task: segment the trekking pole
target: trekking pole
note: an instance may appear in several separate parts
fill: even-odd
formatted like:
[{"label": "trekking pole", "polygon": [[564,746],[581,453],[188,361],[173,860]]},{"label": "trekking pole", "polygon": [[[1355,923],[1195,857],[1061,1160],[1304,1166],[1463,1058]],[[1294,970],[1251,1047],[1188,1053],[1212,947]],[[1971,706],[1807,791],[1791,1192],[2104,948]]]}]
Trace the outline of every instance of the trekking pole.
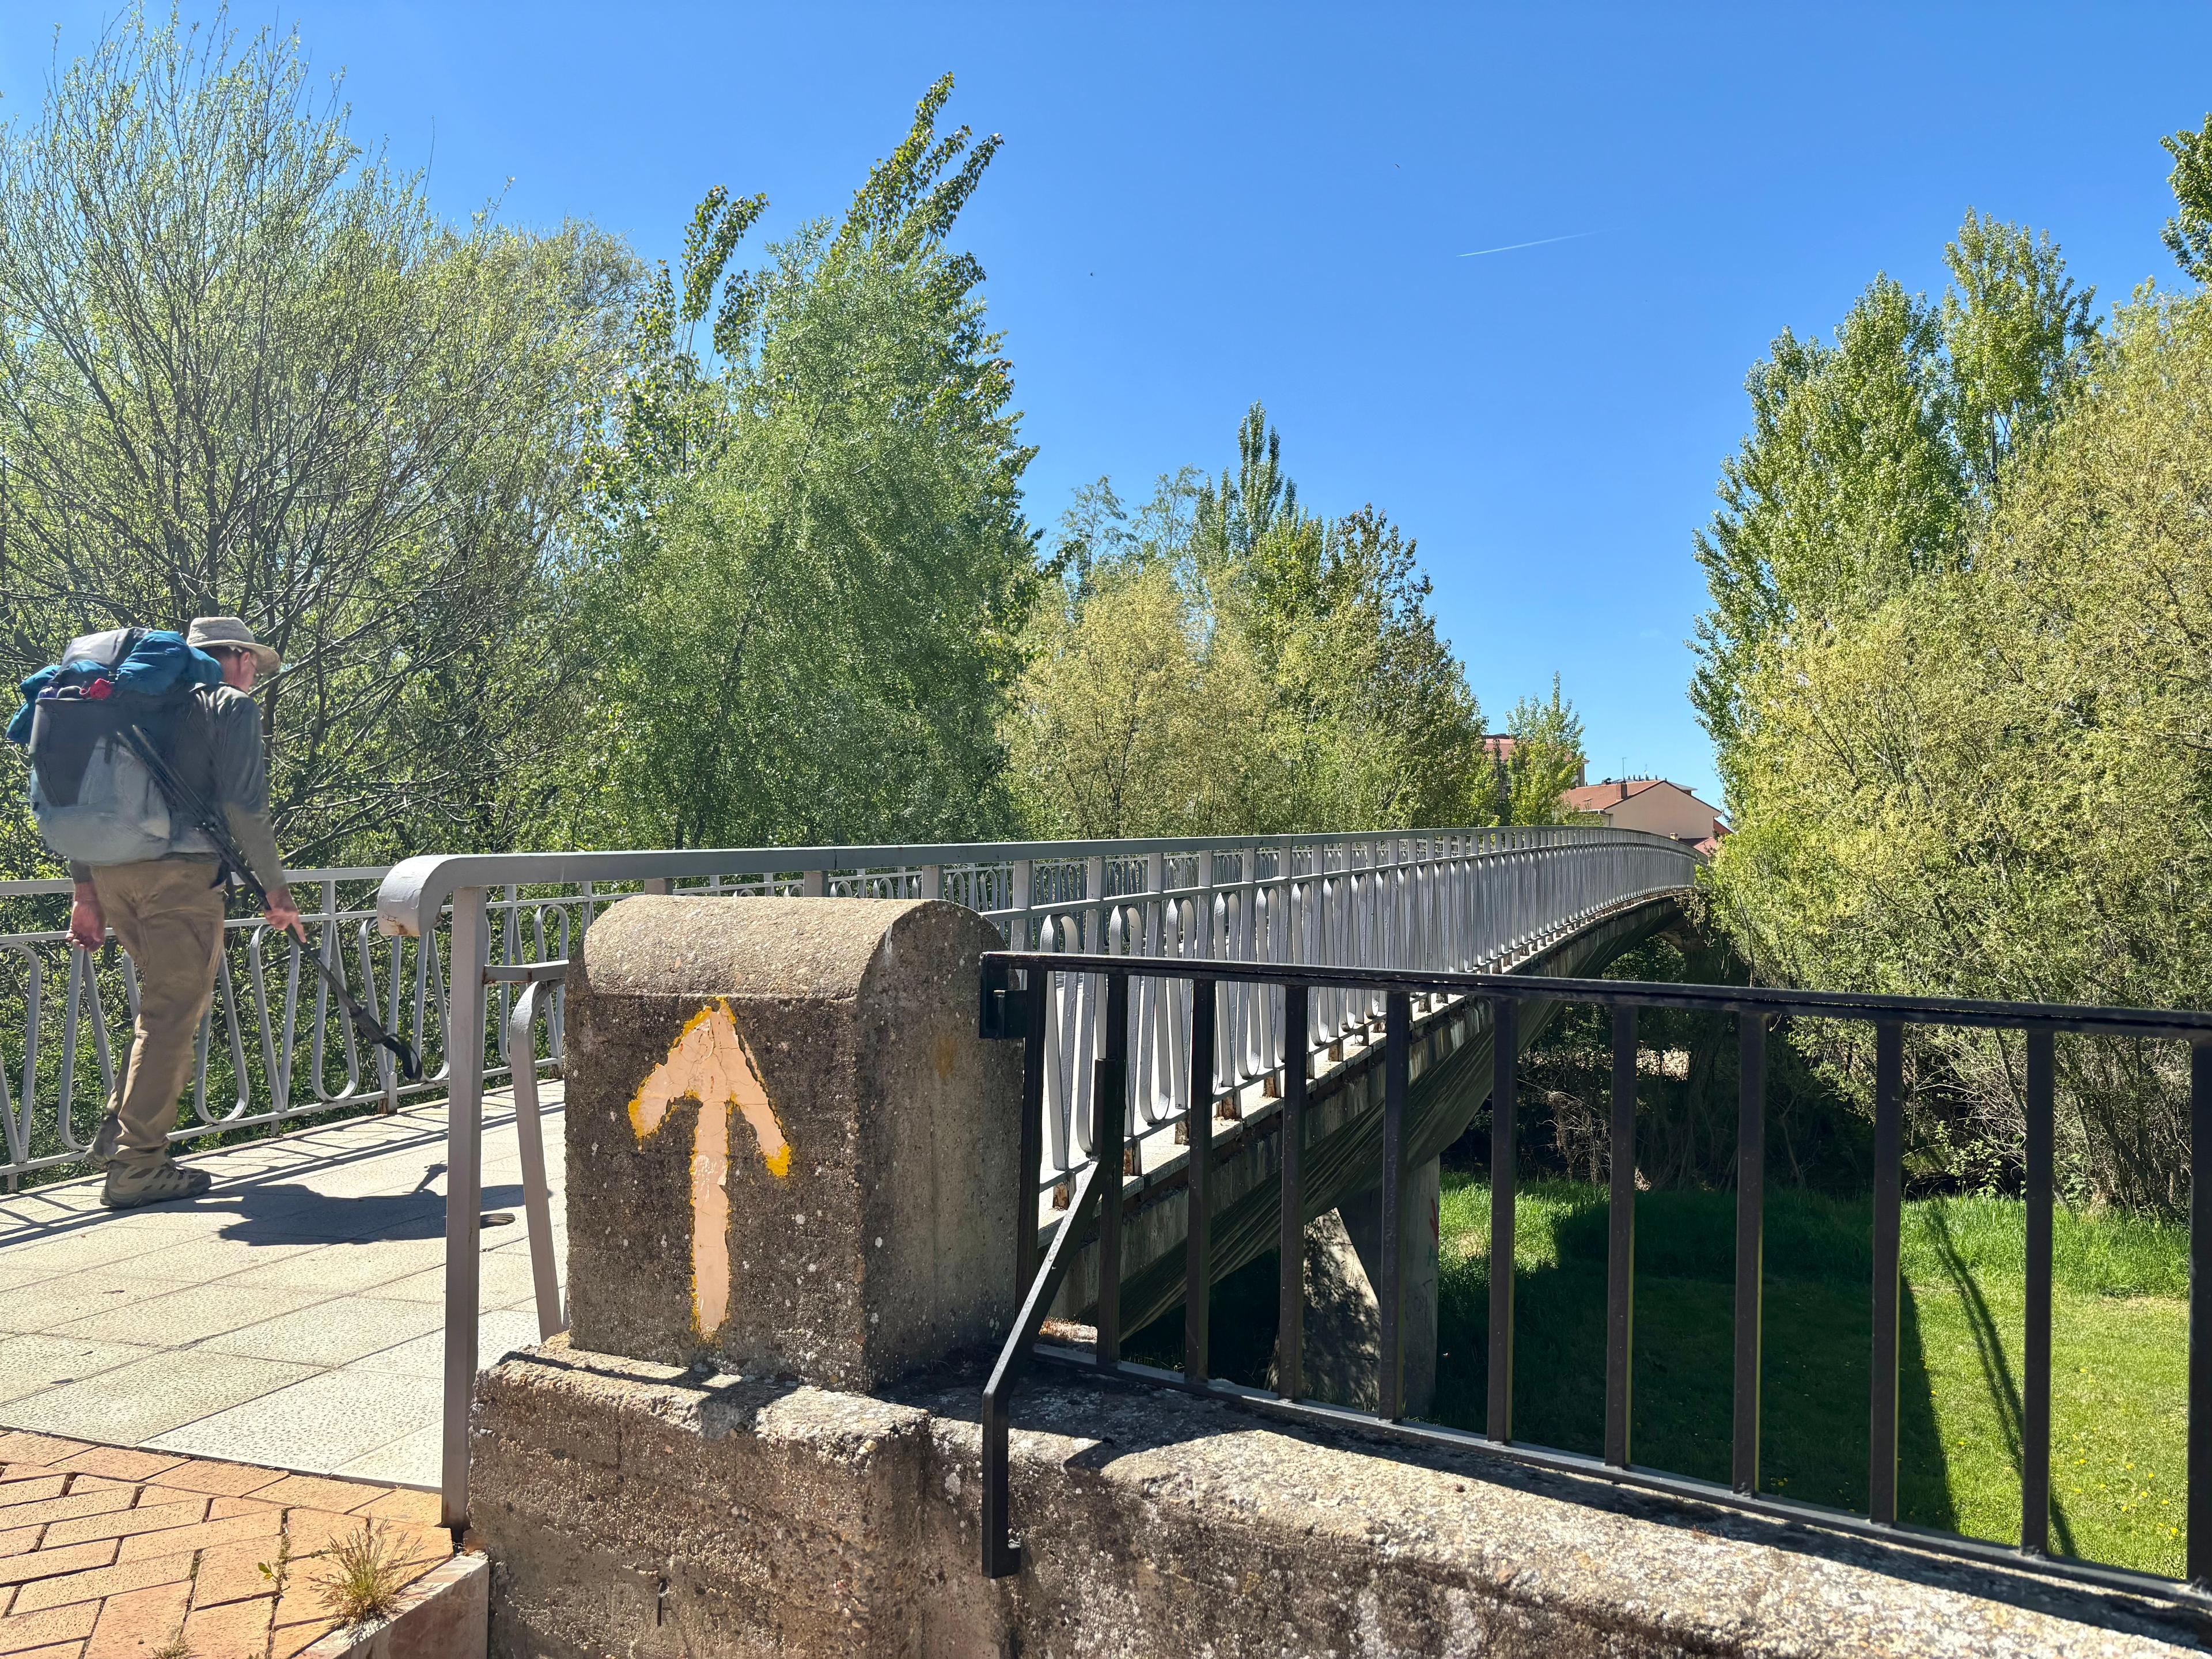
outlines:
[{"label": "trekking pole", "polygon": [[[270,896],[252,869],[222,813],[179,778],[138,726],[124,726],[123,734],[132,752],[145,764],[173,809],[192,821],[214,842],[219,859],[258,907],[266,911]],[[406,1081],[414,1082],[421,1077],[421,1063],[414,1048],[390,1032],[349,994],[344,983],[319,951],[308,950],[303,925],[297,924],[297,943],[349,1018],[357,1034],[372,1047],[386,1048],[393,1055]]]}]

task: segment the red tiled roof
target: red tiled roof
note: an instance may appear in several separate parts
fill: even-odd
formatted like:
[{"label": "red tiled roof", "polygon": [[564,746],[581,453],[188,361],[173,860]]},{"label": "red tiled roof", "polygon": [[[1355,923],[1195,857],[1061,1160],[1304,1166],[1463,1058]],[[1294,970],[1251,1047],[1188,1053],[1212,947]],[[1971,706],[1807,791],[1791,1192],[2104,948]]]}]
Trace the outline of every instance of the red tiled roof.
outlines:
[{"label": "red tiled roof", "polygon": [[1576,787],[1565,792],[1561,799],[1569,810],[1579,811],[1596,811],[1618,805],[1664,781],[1654,779],[1610,781],[1597,785]]}]

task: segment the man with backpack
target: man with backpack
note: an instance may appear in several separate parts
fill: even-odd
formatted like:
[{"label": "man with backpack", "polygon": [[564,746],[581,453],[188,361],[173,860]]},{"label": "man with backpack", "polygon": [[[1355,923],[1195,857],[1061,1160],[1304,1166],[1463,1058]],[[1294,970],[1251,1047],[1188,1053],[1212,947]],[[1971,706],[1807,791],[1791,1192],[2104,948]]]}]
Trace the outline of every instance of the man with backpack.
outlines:
[{"label": "man with backpack", "polygon": [[[205,1170],[179,1166],[167,1152],[179,1098],[193,1072],[198,1029],[211,1002],[222,945],[227,884],[223,856],[209,832],[165,811],[149,788],[131,841],[100,817],[132,819],[112,803],[133,799],[131,777],[100,789],[108,775],[128,770],[131,754],[110,743],[106,774],[78,759],[68,806],[55,808],[46,763],[33,740],[34,804],[50,842],[70,856],[75,890],[69,938],[87,951],[100,947],[111,926],[136,967],[140,1000],[130,1054],[93,1145],[90,1162],[106,1170],[101,1202],[116,1209],[200,1195],[211,1183]],[[220,807],[230,836],[268,896],[264,916],[271,929],[305,937],[273,836],[258,712],[251,696],[257,678],[278,667],[279,656],[236,617],[204,617],[193,619],[185,639],[131,631],[111,646],[104,635],[76,642],[57,672],[68,681],[74,664],[113,654],[105,683],[97,676],[44,696],[132,707],[126,730],[150,741],[174,783]],[[131,671],[154,641],[190,645],[181,668],[154,695],[129,690]],[[112,849],[140,854],[111,862],[76,854]],[[88,828],[58,829],[70,811],[81,812]],[[220,665],[220,684],[208,684],[207,658]],[[103,713],[87,709],[84,718],[96,724]]]}]

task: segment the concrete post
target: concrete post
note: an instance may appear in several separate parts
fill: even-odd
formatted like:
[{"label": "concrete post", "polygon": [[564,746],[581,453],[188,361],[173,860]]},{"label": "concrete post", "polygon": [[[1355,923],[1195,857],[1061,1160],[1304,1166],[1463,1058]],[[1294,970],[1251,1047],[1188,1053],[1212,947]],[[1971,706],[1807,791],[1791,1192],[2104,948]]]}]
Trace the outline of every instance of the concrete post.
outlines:
[{"label": "concrete post", "polygon": [[[1440,1218],[1440,1161],[1433,1159],[1407,1173],[1401,1185],[1401,1255],[1404,1272],[1400,1328],[1402,1346],[1404,1397],[1407,1416],[1423,1417],[1432,1408],[1437,1357]],[[1339,1206],[1345,1230],[1370,1284],[1381,1289],[1381,1189],[1379,1185]]]},{"label": "concrete post", "polygon": [[[1305,1224],[1305,1304],[1302,1316],[1301,1380],[1306,1398],[1370,1412],[1379,1409],[1381,1319],[1379,1309],[1381,1192],[1378,1186]],[[1401,1322],[1406,1415],[1422,1418],[1433,1407],[1437,1356],[1439,1163],[1432,1159],[1401,1184],[1405,1212],[1401,1237],[1405,1273]],[[1275,1386],[1276,1370],[1270,1368],[1268,1386]]]},{"label": "concrete post", "polygon": [[579,1348],[670,1364],[706,1362],[751,1376],[788,1376],[838,1389],[871,1389],[913,1367],[1002,1334],[1014,1307],[1015,1242],[994,1225],[1017,1209],[1021,1048],[978,1039],[978,957],[1001,941],[976,914],[945,902],[681,896],[633,898],[610,909],[588,933],[571,988],[567,1086],[571,1341]]}]

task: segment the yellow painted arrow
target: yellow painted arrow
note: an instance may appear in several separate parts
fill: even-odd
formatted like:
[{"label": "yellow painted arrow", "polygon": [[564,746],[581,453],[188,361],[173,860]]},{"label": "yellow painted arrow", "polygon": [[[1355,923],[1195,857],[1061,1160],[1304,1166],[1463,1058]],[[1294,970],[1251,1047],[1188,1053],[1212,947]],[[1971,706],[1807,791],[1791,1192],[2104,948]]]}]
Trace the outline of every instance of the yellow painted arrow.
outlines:
[{"label": "yellow painted arrow", "polygon": [[752,1129],[763,1165],[779,1181],[788,1176],[792,1152],[764,1087],[757,1063],[740,1033],[726,999],[703,1009],[688,1022],[664,1060],[647,1078],[628,1108],[635,1136],[641,1144],[659,1129],[673,1103],[689,1097],[701,1103],[691,1164],[693,1223],[693,1307],[698,1334],[709,1340],[727,1317],[730,1295],[727,1182],[730,1133],[729,1108],[734,1104]]}]

